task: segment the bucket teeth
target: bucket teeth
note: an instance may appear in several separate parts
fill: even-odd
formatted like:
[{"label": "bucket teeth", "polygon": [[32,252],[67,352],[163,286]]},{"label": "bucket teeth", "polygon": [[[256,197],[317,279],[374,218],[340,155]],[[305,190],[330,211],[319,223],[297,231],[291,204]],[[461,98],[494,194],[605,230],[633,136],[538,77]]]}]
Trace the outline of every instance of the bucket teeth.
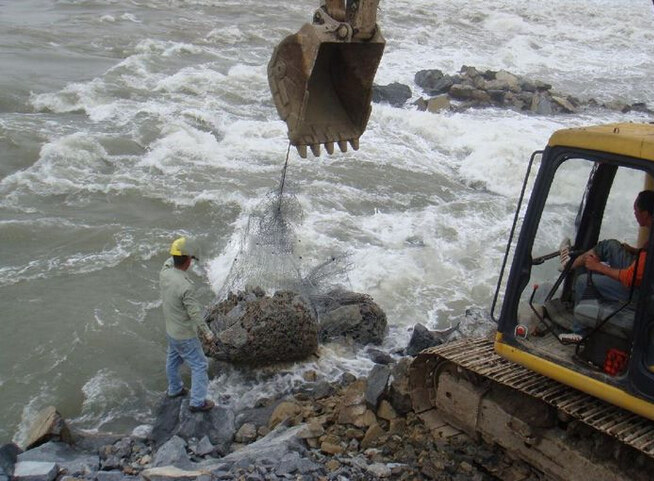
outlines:
[{"label": "bucket teeth", "polygon": [[315,157],[319,157],[320,155],[320,144],[312,144],[311,143],[310,148],[312,152]]},{"label": "bucket teeth", "polygon": [[359,149],[359,138],[354,138],[349,141],[352,147],[355,151]]},{"label": "bucket teeth", "polygon": [[296,147],[299,154],[301,158],[306,159],[307,157],[307,145],[297,145]]},{"label": "bucket teeth", "polygon": [[339,141],[338,140],[338,145],[341,152],[347,152],[348,147],[347,145],[347,141],[343,140]]},{"label": "bucket teeth", "polygon": [[334,142],[326,142],[325,144],[325,148],[329,155],[333,154],[334,152]]}]

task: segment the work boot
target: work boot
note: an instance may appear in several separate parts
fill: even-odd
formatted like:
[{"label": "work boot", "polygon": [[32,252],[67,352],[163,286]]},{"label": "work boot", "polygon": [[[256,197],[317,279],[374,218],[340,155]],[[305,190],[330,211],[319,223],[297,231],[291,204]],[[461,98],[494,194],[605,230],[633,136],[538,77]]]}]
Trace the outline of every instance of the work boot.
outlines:
[{"label": "work boot", "polygon": [[213,401],[206,399],[202,402],[204,403],[198,406],[194,406],[190,405],[189,408],[190,411],[195,413],[196,412],[206,412],[211,410],[215,405]]}]

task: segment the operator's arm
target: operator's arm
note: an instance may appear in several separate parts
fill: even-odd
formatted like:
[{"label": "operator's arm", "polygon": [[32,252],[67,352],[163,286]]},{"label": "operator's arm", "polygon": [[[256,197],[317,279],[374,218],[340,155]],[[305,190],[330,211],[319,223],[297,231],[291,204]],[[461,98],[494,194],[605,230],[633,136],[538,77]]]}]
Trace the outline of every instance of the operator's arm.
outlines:
[{"label": "operator's arm", "polygon": [[182,300],[193,326],[204,338],[211,339],[214,337],[212,332],[204,320],[202,313],[202,307],[197,298],[194,289],[190,286],[183,292]]},{"label": "operator's arm", "polygon": [[594,252],[590,251],[582,256],[583,257],[584,265],[587,270],[599,273],[617,281],[621,281],[620,276],[620,269],[616,269],[602,263],[599,258]]},{"label": "operator's arm", "polygon": [[592,249],[591,249],[576,257],[573,262],[572,267],[574,269],[584,266],[586,266],[586,259],[591,256],[593,256],[597,259],[597,256],[594,250]]},{"label": "operator's arm", "polygon": [[640,285],[642,281],[644,271],[646,251],[641,251],[637,259],[625,269],[618,269],[610,267],[600,262],[600,259],[594,253],[586,256],[585,262],[585,266],[589,271],[593,271],[611,278],[620,282],[626,287],[631,287],[634,282],[634,272],[638,263],[635,281],[636,288]]}]

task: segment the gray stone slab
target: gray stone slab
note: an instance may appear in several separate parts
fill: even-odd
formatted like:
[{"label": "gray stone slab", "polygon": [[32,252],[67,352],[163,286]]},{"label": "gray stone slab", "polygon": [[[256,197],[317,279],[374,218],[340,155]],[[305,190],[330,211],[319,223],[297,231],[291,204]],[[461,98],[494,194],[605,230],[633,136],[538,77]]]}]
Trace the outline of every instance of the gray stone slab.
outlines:
[{"label": "gray stone slab", "polygon": [[54,462],[32,461],[20,461],[15,465],[13,479],[17,481],[53,481],[57,476],[59,469],[58,465]]},{"label": "gray stone slab", "polygon": [[61,469],[65,469],[68,475],[87,474],[98,471],[100,462],[98,455],[92,455],[75,450],[67,444],[51,441],[33,449],[24,452],[18,455],[18,461],[40,461],[57,463]]}]

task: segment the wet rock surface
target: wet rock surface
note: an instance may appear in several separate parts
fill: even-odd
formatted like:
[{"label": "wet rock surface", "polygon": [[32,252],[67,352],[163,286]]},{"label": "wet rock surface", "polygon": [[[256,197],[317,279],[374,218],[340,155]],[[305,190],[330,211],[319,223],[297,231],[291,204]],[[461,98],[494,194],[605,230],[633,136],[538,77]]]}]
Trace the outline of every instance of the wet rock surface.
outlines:
[{"label": "wet rock surface", "polygon": [[[549,115],[575,113],[588,109],[599,107],[624,113],[633,111],[653,113],[644,103],[638,102],[631,104],[616,100],[601,104],[592,98],[584,100],[565,94],[556,92],[550,84],[537,79],[531,79],[506,71],[478,70],[474,67],[465,65],[456,73],[446,73],[437,69],[421,70],[415,74],[414,81],[424,94],[415,103],[419,110],[427,110],[431,112],[450,111],[460,112],[473,108],[503,108],[540,115]],[[410,86],[395,83],[385,86],[373,86],[373,102],[384,102],[396,107],[402,107],[412,95]]]},{"label": "wet rock surface", "polygon": [[319,330],[319,338],[322,343],[341,339],[348,339],[362,345],[372,344],[377,345],[381,344],[388,330],[386,314],[374,301],[372,297],[368,295],[338,289],[321,296],[312,297],[312,302],[319,314],[320,325]]},{"label": "wet rock surface", "polygon": [[233,363],[252,365],[266,365],[277,362],[301,360],[307,358],[316,352],[319,342],[347,339],[362,345],[382,343],[387,331],[386,315],[370,296],[339,289],[308,299],[295,292],[279,291],[269,297],[259,288],[251,288],[234,294],[230,293],[226,299],[213,307],[206,317],[209,326],[216,336],[216,342],[210,346],[205,345],[205,352],[212,358]]},{"label": "wet rock surface", "polygon": [[237,293],[230,293],[227,299],[213,308],[206,321],[216,336],[216,343],[209,348],[207,353],[215,359],[238,363],[253,365],[267,364],[274,362],[304,359],[316,352],[318,344],[318,323],[310,305],[298,294],[288,291],[277,292],[271,297],[267,296],[259,289]]},{"label": "wet rock surface", "polygon": [[[253,407],[236,412],[225,406],[218,406],[208,413],[189,413],[187,398],[170,399],[163,395],[152,428],[145,439],[135,435],[98,438],[82,433],[74,433],[72,444],[61,441],[52,441],[17,455],[20,479],[41,479],[114,481],[135,479],[156,480],[317,480],[330,481],[387,479],[392,480],[492,480],[516,474],[516,479],[541,479],[524,464],[507,458],[501,450],[480,444],[454,428],[440,434],[429,432],[419,417],[412,411],[408,390],[408,370],[412,357],[402,357],[389,364],[376,364],[366,377],[343,376],[339,381],[328,383],[308,374],[306,382],[290,393],[275,399],[262,399]],[[19,447],[7,448],[10,464]],[[97,445],[100,439],[108,440],[106,444]]]}]

